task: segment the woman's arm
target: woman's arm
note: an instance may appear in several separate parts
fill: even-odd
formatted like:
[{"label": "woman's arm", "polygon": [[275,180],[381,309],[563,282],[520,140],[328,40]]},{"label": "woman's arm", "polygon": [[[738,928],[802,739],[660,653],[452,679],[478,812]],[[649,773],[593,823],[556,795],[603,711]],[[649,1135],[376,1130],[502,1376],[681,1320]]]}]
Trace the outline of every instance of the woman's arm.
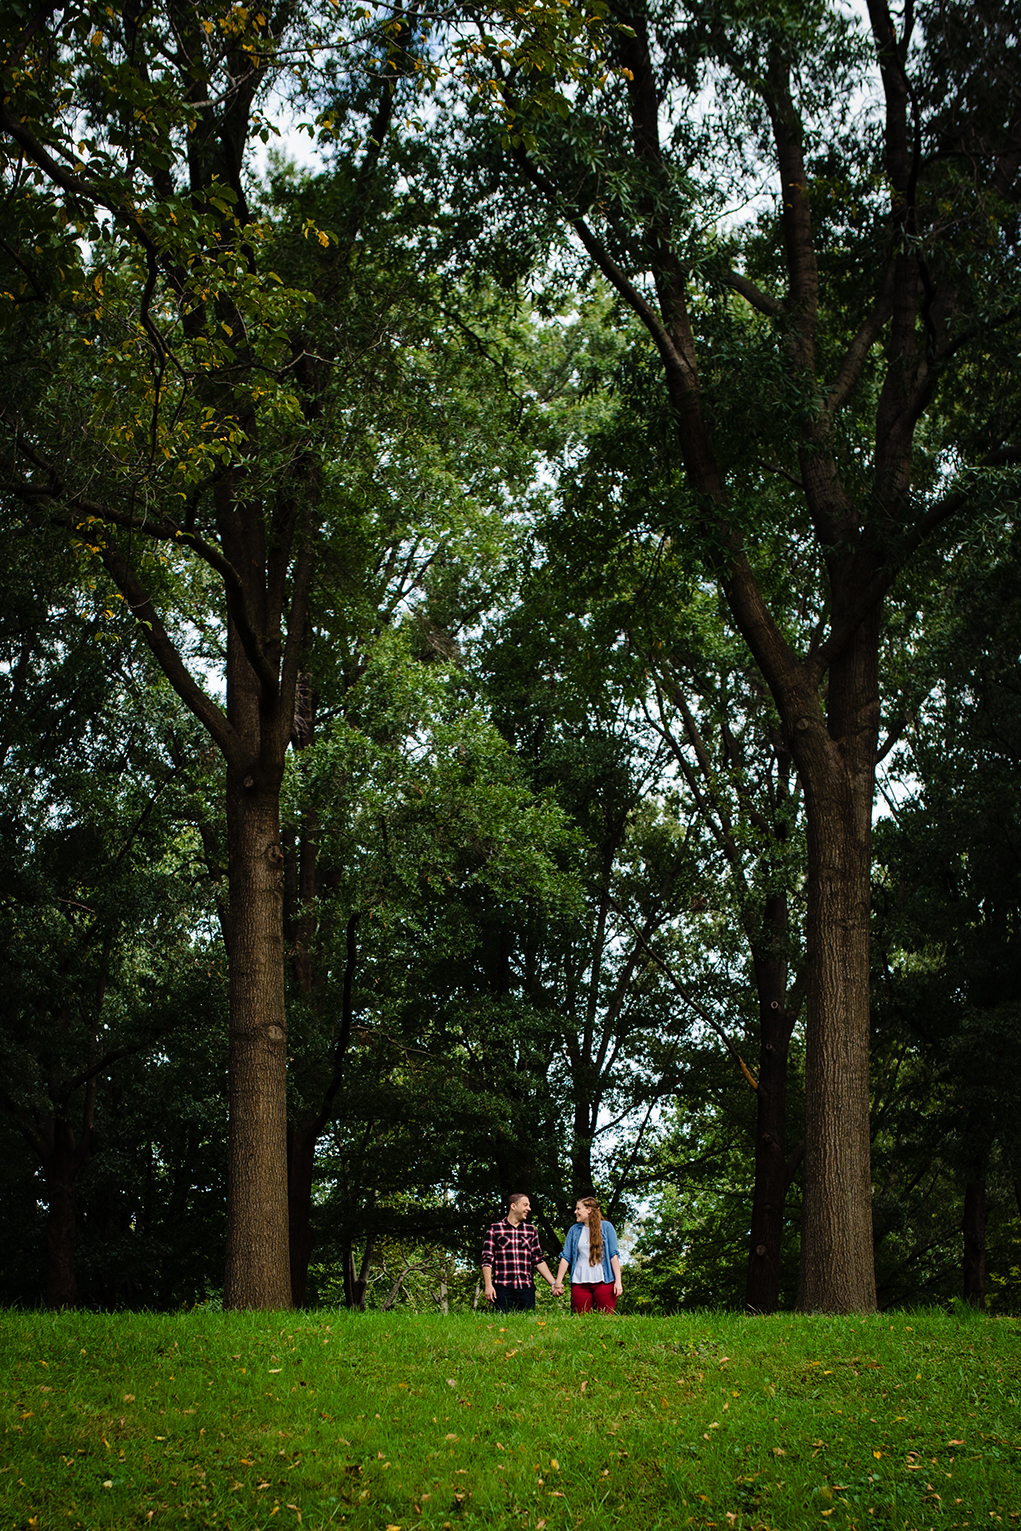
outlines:
[{"label": "woman's arm", "polygon": [[575,1224],[569,1230],[565,1239],[556,1279],[553,1290],[556,1295],[562,1294],[564,1277],[569,1269],[574,1257],[580,1232],[580,1225]]},{"label": "woman's arm", "polygon": [[614,1278],[613,1286],[615,1295],[619,1297],[622,1293],[621,1267],[619,1258],[616,1254],[611,1257],[611,1267],[613,1272]]}]

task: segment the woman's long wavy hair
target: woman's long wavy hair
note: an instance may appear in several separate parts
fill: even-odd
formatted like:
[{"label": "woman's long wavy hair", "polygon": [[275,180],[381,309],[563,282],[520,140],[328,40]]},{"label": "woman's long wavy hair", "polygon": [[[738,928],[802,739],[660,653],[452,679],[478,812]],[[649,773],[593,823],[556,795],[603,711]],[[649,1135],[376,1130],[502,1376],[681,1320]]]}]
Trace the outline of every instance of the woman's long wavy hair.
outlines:
[{"label": "woman's long wavy hair", "polygon": [[603,1257],[603,1242],[601,1228],[601,1214],[598,1201],[595,1197],[578,1198],[578,1204],[589,1210],[589,1216],[587,1224],[589,1232],[589,1261],[591,1266],[602,1265]]}]

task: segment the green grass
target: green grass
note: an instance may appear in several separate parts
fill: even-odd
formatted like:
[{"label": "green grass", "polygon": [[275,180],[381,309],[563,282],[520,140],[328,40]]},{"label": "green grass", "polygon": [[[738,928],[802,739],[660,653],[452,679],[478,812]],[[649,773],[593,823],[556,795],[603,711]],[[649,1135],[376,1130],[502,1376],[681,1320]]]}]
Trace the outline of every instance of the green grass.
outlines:
[{"label": "green grass", "polygon": [[0,1382],[6,1447],[0,1469],[0,1529],[7,1531],[118,1527],[349,1528],[354,1531],[520,1527],[533,1531],[677,1528],[886,1527],[905,1531],[1021,1524],[1021,1323],[929,1313],[852,1319],[694,1315],[669,1319],[568,1317],[550,1304],[534,1315],[452,1317],[376,1314],[3,1315],[0,1319]]}]

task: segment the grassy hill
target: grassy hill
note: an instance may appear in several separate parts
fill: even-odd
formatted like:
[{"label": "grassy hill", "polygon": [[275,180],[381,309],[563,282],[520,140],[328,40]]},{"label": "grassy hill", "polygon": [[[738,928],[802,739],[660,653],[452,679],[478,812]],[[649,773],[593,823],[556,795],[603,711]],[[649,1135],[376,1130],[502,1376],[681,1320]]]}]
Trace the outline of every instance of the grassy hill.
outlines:
[{"label": "grassy hill", "polygon": [[710,1527],[773,1531],[812,1526],[897,1528],[904,1531],[1021,1524],[1021,1322],[932,1312],[848,1318],[706,1314],[667,1319],[570,1317],[550,1302],[533,1315],[271,1314],[6,1314],[0,1317],[0,1383],[6,1440],[0,1480],[2,1531],[96,1531],[102,1527],[347,1528],[360,1531],[518,1527],[541,1531]]}]

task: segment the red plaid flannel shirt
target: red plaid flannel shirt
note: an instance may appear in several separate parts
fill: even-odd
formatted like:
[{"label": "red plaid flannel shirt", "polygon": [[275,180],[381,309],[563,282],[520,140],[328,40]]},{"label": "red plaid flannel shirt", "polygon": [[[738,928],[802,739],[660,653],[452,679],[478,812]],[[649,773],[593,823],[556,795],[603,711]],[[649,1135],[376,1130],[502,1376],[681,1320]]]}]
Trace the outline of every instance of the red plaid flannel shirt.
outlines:
[{"label": "red plaid flannel shirt", "polygon": [[521,1288],[533,1285],[533,1271],[544,1260],[537,1232],[532,1225],[525,1223],[514,1226],[505,1218],[489,1227],[484,1241],[481,1264],[492,1268],[494,1285]]}]

